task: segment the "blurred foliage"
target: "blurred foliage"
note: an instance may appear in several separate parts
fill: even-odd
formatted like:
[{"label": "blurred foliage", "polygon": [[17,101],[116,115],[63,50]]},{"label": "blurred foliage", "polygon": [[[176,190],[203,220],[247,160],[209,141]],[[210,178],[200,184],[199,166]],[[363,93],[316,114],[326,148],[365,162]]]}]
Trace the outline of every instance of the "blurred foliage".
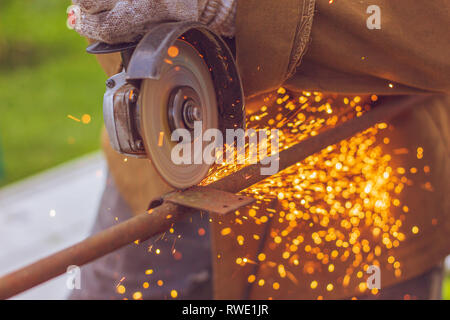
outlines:
[{"label": "blurred foliage", "polygon": [[446,300],[450,300],[450,274],[447,270],[447,274],[444,281],[443,286],[443,299]]},{"label": "blurred foliage", "polygon": [[[0,0],[0,158],[5,172],[0,181],[0,186],[25,177],[99,148],[99,136],[103,121],[102,114],[102,99],[106,77],[93,56],[85,53],[87,42],[74,31],[66,28],[66,10],[71,2],[64,0]],[[91,121],[87,124],[69,119],[68,114],[79,119],[85,114],[90,115]]]}]

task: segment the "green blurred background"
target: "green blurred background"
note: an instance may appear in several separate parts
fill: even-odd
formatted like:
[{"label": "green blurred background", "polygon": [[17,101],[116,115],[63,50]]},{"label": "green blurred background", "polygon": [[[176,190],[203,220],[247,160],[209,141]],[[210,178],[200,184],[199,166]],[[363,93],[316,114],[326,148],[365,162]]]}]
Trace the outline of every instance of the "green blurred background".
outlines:
[{"label": "green blurred background", "polygon": [[[99,149],[99,136],[103,121],[102,114],[102,101],[105,77],[94,57],[85,53],[86,41],[73,31],[66,27],[66,10],[71,1],[61,0],[0,0],[0,187],[82,155]],[[444,285],[444,297],[450,300],[450,278],[448,275]],[[90,123],[79,122],[70,118],[82,119],[83,115],[89,115]]]},{"label": "green blurred background", "polygon": [[[66,10],[71,1],[61,0],[0,0],[0,156],[1,170],[0,186],[7,184],[99,148],[99,135],[102,124],[102,99],[105,77],[94,57],[84,53],[87,42],[74,31],[66,27]],[[69,115],[78,119],[88,114],[92,120],[87,124],[71,119]]]}]

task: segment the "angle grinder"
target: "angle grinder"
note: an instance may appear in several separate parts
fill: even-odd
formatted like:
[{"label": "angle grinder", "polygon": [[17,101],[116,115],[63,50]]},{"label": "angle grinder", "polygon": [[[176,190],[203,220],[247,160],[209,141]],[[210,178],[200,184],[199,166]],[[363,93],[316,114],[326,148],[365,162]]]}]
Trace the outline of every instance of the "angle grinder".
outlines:
[{"label": "angle grinder", "polygon": [[[151,26],[150,30],[139,42],[112,45],[101,43],[95,43],[88,47],[87,52],[95,54],[121,53],[123,66],[122,71],[107,80],[103,104],[104,121],[112,147],[118,152],[128,156],[150,159],[159,174],[169,185],[179,189],[185,189],[199,183],[207,176],[212,165],[207,163],[175,164],[171,158],[172,150],[178,142],[171,139],[172,133],[179,128],[193,133],[195,121],[200,121],[203,133],[209,129],[219,129],[224,135],[227,129],[245,128],[245,111],[242,84],[232,52],[224,39],[208,29],[205,25],[195,22],[170,22]],[[194,145],[196,137],[189,142]]]}]

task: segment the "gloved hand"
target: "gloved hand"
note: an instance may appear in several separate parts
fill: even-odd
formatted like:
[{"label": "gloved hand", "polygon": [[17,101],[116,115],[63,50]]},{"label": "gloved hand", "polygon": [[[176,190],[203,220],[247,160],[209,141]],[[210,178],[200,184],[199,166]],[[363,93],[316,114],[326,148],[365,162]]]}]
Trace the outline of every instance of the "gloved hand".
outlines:
[{"label": "gloved hand", "polygon": [[103,42],[110,43],[132,42],[147,31],[151,23],[174,20],[179,21],[199,21],[209,26],[218,33],[227,36],[232,36],[234,32],[234,20],[236,9],[236,0],[73,0],[74,4],[80,6],[80,15],[75,24],[75,29],[80,35]]}]

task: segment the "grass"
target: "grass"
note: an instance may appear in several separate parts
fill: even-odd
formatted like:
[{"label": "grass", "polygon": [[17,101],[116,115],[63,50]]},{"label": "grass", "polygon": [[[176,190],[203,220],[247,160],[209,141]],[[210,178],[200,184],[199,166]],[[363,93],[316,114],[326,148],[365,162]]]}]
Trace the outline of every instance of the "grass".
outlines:
[{"label": "grass", "polygon": [[447,274],[444,280],[443,287],[443,299],[446,300],[450,300],[450,275],[447,271]]},{"label": "grass", "polygon": [[[85,53],[86,41],[73,31],[66,27],[66,9],[71,1],[25,0],[21,1],[1,0],[0,7],[0,158],[3,168],[3,175],[0,179],[0,186],[4,185],[79,156],[99,149],[99,136],[102,125],[102,99],[105,77],[94,57]],[[69,119],[68,114],[79,119],[86,113],[92,120],[86,124]]]}]

